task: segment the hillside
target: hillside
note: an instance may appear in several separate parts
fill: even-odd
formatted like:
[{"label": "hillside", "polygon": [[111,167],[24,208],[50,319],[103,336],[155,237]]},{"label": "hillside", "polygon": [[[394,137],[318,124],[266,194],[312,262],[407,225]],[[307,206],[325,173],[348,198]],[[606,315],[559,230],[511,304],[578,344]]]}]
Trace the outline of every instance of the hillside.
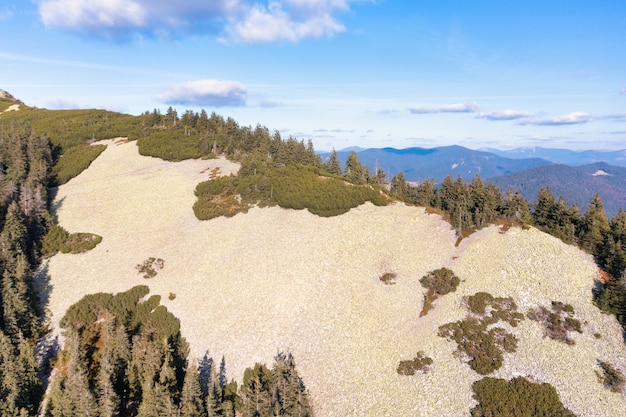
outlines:
[{"label": "hillside", "polygon": [[[49,289],[49,305],[54,326],[67,308],[87,293],[124,291],[138,284],[148,284],[152,293],[162,295],[163,302],[181,321],[183,335],[191,342],[191,357],[200,357],[207,350],[215,357],[226,356],[229,376],[237,377],[252,361],[269,362],[279,349],[289,349],[296,358],[318,416],[445,415],[466,415],[473,404],[471,383],[482,378],[454,355],[455,344],[437,335],[439,326],[465,317],[463,297],[485,290],[496,296],[512,296],[521,312],[559,300],[572,305],[583,332],[574,334],[574,346],[546,338],[542,326],[527,318],[517,328],[507,328],[521,340],[515,353],[505,355],[504,366],[492,375],[508,379],[519,375],[555,386],[565,406],[579,416],[620,415],[624,409],[624,396],[605,389],[596,379],[597,360],[609,360],[625,372],[626,352],[618,322],[592,305],[591,294],[598,269],[589,255],[537,230],[513,228],[504,234],[492,226],[470,236],[455,247],[456,234],[439,216],[426,214],[424,209],[397,204],[384,208],[366,204],[337,217],[319,218],[306,211],[285,210],[277,207],[251,209],[247,214],[201,222],[193,215],[194,187],[216,167],[225,176],[239,167],[223,159],[170,162],[138,155],[136,142],[108,141],[106,149],[87,170],[58,189],[54,202],[59,223],[71,232],[86,231],[103,236],[102,244],[82,255],[59,254],[50,259],[40,271],[39,285]],[[424,290],[418,282],[428,271],[445,266],[462,278],[457,291],[438,299],[429,314],[419,319]],[[408,377],[395,372],[399,361],[412,358],[420,350],[433,359],[432,371]],[[147,281],[136,272],[135,266],[151,256],[164,259],[164,266],[157,276]],[[397,273],[396,285],[384,285],[378,277],[387,272]]]},{"label": "hillside", "polygon": [[[466,180],[470,180],[477,175],[486,178],[503,175],[549,164],[550,162],[538,158],[518,159],[505,158],[491,153],[472,150],[459,146],[447,146],[434,148],[413,148],[401,149],[389,148],[356,150],[359,160],[373,172],[376,167],[382,168],[390,178],[400,172],[404,172],[407,180],[419,182],[427,178],[433,179],[439,183],[449,174],[454,178],[458,176]],[[345,163],[350,152],[349,150],[337,151],[339,159]],[[328,157],[330,153],[321,153],[323,159]]]},{"label": "hillside", "polygon": [[556,197],[561,196],[570,204],[575,204],[584,212],[593,196],[598,193],[602,199],[605,211],[609,218],[613,217],[620,209],[626,208],[626,167],[612,166],[602,162],[591,164],[575,167],[564,165],[549,165],[507,175],[488,179],[487,181],[496,185],[503,191],[510,189],[520,190],[523,196],[530,202],[534,201],[540,188],[548,186]]}]

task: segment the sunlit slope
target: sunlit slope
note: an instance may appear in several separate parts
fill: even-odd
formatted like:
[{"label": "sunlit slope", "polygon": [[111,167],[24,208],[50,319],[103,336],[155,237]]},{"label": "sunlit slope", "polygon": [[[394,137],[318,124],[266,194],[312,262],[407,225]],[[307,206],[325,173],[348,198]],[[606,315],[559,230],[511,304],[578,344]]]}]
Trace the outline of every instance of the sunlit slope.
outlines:
[{"label": "sunlit slope", "polygon": [[[67,307],[88,293],[124,291],[138,284],[149,284],[152,293],[162,294],[162,302],[181,320],[183,335],[191,342],[191,357],[200,357],[207,349],[214,358],[225,356],[230,377],[240,378],[245,367],[256,361],[270,363],[277,350],[292,351],[319,416],[345,416],[466,415],[473,404],[470,384],[481,377],[453,355],[456,345],[436,335],[440,325],[466,316],[461,297],[480,291],[513,296],[521,311],[556,300],[571,303],[583,324],[583,333],[573,335],[577,344],[570,346],[543,337],[543,331],[537,323],[526,319],[514,332],[520,339],[518,351],[506,357],[504,367],[494,375],[508,378],[519,375],[555,385],[565,405],[579,415],[621,415],[624,410],[624,398],[603,388],[595,378],[596,359],[610,360],[616,364],[626,364],[626,354],[618,325],[591,305],[591,287],[597,270],[590,257],[537,230],[512,229],[502,235],[495,227],[479,232],[455,247],[454,231],[436,215],[427,215],[423,209],[398,205],[379,207],[367,204],[338,217],[321,218],[306,212],[276,208],[251,210],[246,214],[200,222],[193,216],[194,186],[218,166],[224,175],[238,168],[226,160],[187,161],[175,163],[139,156],[135,143],[110,142],[106,151],[82,174],[60,188],[56,197],[58,222],[71,232],[91,232],[103,236],[103,242],[85,255],[57,255],[47,263],[51,290],[49,307],[56,323]],[[463,279],[456,293],[439,298],[427,316],[418,319],[424,292],[418,280],[430,270],[446,266]],[[435,360],[430,373],[408,377],[396,374],[398,361],[412,358],[419,349]],[[163,258],[165,267],[148,281],[137,273],[135,266],[150,257]],[[385,286],[378,277],[387,271],[397,273],[397,284]]]}]

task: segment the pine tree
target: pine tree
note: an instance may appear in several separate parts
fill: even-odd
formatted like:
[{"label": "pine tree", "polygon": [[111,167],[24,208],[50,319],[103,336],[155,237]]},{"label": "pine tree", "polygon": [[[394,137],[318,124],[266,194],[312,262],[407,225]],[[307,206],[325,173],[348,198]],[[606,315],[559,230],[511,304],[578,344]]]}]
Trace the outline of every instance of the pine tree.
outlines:
[{"label": "pine tree", "polygon": [[346,177],[354,184],[364,184],[366,181],[366,175],[364,167],[361,164],[355,151],[351,151],[346,162],[346,165],[344,175]]},{"label": "pine tree", "polygon": [[179,410],[179,415],[182,417],[199,417],[207,415],[202,401],[202,393],[200,385],[198,366],[193,362],[188,365],[185,375],[181,396]]},{"label": "pine tree", "polygon": [[578,234],[580,246],[591,254],[598,254],[598,250],[610,230],[610,224],[605,214],[602,201],[598,193],[591,200],[589,206],[582,219]]},{"label": "pine tree", "polygon": [[331,155],[324,165],[324,169],[330,173],[331,174],[338,175],[342,175],[341,163],[338,157],[337,152],[333,148]]}]

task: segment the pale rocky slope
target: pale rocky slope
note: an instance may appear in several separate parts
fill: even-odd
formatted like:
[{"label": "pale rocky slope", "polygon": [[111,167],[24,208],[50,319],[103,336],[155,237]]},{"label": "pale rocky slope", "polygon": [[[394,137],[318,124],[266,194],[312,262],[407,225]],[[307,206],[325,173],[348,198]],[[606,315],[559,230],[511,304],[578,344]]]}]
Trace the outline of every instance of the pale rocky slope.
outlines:
[{"label": "pale rocky slope", "polygon": [[[526,320],[514,331],[521,339],[518,352],[505,358],[505,366],[493,376],[509,378],[520,375],[556,386],[565,405],[580,416],[626,416],[625,395],[608,392],[596,381],[596,359],[608,359],[626,372],[626,351],[617,322],[591,305],[591,291],[597,271],[590,256],[536,230],[512,229],[503,234],[495,226],[476,233],[455,248],[455,233],[438,216],[426,214],[423,209],[396,204],[388,207],[361,206],[340,217],[320,218],[305,211],[256,208],[232,218],[200,222],[193,216],[194,186],[208,177],[210,169],[219,165],[222,173],[236,172],[237,165],[222,159],[173,163],[138,155],[136,144],[117,140],[83,173],[59,189],[56,198],[59,223],[71,232],[94,232],[104,237],[95,249],[83,255],[56,255],[46,265],[52,289],[48,304],[56,324],[68,307],[87,293],[123,291],[145,283],[181,321],[183,335],[191,342],[192,356],[199,357],[207,350],[215,359],[225,355],[230,377],[240,379],[245,368],[256,361],[270,363],[277,350],[291,350],[310,393],[318,416],[465,416],[472,405],[471,383],[481,377],[452,355],[456,345],[436,336],[439,325],[465,317],[461,297],[482,291],[514,297],[522,312],[535,305],[557,300],[571,303],[585,325],[572,346],[546,339],[538,323]],[[463,280],[456,293],[437,299],[434,311],[419,319],[423,291],[418,280],[429,271],[444,266],[452,269]],[[399,360],[412,358],[419,349],[435,360],[430,373],[407,377],[395,373]],[[141,278],[134,267],[150,256],[165,259],[165,267],[151,281]],[[377,278],[384,272],[398,273],[397,285],[384,285]],[[170,293],[177,295],[173,301],[167,300]]]}]

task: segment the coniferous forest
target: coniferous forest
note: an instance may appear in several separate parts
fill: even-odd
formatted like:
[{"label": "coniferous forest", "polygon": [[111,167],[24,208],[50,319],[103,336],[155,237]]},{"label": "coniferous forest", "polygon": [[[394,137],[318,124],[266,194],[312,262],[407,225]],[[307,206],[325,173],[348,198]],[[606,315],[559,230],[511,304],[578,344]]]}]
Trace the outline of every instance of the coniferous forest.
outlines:
[{"label": "coniferous forest", "polygon": [[[439,185],[427,178],[417,186],[408,183],[401,172],[390,179],[381,168],[374,172],[359,162],[356,152],[351,153],[343,168],[335,152],[324,162],[316,154],[312,144],[279,135],[261,126],[243,127],[214,113],[185,111],[181,116],[171,107],[163,114],[157,110],[134,116],[98,110],[53,111],[26,107],[22,110],[0,115],[0,412],[1,416],[67,416],[86,415],[117,416],[313,416],[305,384],[296,369],[296,359],[289,352],[277,352],[273,364],[251,364],[239,381],[226,379],[226,361],[208,357],[191,359],[178,321],[144,285],[120,294],[90,294],[69,309],[62,320],[63,346],[52,337],[46,322],[45,300],[38,299],[33,276],[44,258],[59,251],[80,252],[96,245],[99,236],[70,234],[54,222],[50,191],[82,172],[104,149],[103,145],[89,146],[96,140],[122,136],[137,140],[140,153],[173,161],[224,156],[241,164],[238,174],[197,184],[194,212],[202,220],[241,213],[255,205],[307,210],[319,216],[336,216],[368,201],[381,206],[397,200],[425,207],[427,212],[443,216],[457,232],[459,241],[478,229],[497,223],[503,228],[534,226],[593,255],[608,277],[594,294],[596,306],[615,317],[626,330],[626,211],[621,210],[611,220],[606,217],[599,195],[590,201],[585,211],[552,194],[549,188],[542,189],[532,205],[515,190],[502,191],[476,177],[469,183],[449,176]],[[550,387],[528,387],[525,380],[508,381],[485,379],[475,385],[475,394],[486,402],[471,411],[472,415],[490,415],[489,398],[507,398],[502,392],[536,390],[539,396],[547,396],[555,415],[571,415],[554,401]],[[519,400],[522,404],[536,400],[532,396]]]}]

